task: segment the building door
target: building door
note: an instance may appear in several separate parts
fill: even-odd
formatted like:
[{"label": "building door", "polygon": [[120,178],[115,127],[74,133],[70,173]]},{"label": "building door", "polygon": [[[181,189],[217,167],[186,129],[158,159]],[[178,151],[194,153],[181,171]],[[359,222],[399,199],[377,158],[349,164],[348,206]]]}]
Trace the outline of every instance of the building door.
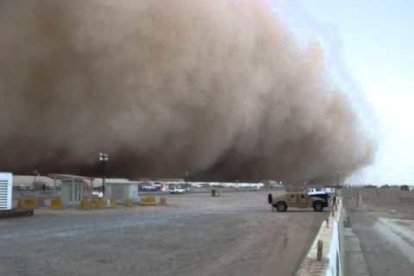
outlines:
[{"label": "building door", "polygon": [[113,185],[111,186],[112,192],[112,197],[117,200],[124,200],[126,199],[125,190],[125,185],[117,184],[119,185]]},{"label": "building door", "polygon": [[67,182],[62,182],[60,194],[62,199],[65,204],[69,204],[70,203],[71,193],[70,184],[66,183]]},{"label": "building door", "polygon": [[71,203],[78,203],[82,199],[83,191],[83,187],[82,183],[76,182],[74,181],[69,184],[70,185],[64,185],[68,187],[69,201]]},{"label": "building door", "polygon": [[70,201],[76,202],[80,202],[81,198],[82,200],[83,191],[83,187],[82,183],[76,182],[72,185],[73,189],[73,193],[72,200]]}]

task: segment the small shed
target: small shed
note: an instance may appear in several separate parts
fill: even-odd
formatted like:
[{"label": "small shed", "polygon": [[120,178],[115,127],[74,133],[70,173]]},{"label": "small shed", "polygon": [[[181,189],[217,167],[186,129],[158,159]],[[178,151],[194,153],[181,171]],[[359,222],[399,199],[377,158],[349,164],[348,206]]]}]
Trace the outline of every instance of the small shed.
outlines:
[{"label": "small shed", "polygon": [[[119,202],[124,202],[129,199],[135,202],[139,202],[139,194],[138,189],[140,181],[134,181],[123,178],[105,178],[105,198],[112,199]],[[95,179],[93,185],[95,187],[102,187],[102,179]]]},{"label": "small shed", "polygon": [[50,177],[54,180],[54,184],[56,193],[62,200],[66,204],[78,204],[83,198],[87,198],[91,197],[92,193],[91,185],[93,180],[93,178],[86,177],[82,176],[62,174],[51,174]]}]

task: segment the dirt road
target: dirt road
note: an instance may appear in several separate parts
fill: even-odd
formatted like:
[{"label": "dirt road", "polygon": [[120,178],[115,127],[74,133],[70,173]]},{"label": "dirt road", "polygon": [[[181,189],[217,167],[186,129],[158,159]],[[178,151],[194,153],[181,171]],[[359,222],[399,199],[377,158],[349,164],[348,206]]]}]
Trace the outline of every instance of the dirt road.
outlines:
[{"label": "dirt road", "polygon": [[168,196],[169,207],[151,207],[119,208],[112,210],[87,211],[69,210],[62,211],[38,210],[33,218],[0,220],[0,275],[293,275],[312,241],[326,213],[315,213],[311,211],[301,211],[282,213],[272,212],[266,202],[266,192],[236,192],[213,198],[206,194],[193,194],[172,196]]}]

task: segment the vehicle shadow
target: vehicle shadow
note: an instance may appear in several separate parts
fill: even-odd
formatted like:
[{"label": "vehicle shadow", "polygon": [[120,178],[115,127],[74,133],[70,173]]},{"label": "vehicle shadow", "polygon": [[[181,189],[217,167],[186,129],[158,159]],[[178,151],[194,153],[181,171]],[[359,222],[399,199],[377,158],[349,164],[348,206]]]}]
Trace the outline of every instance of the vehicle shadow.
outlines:
[{"label": "vehicle shadow", "polygon": [[315,212],[314,210],[310,209],[289,209],[285,212],[279,212],[275,209],[272,210],[272,211],[280,213],[328,213],[332,210],[328,209],[325,209],[321,212]]}]

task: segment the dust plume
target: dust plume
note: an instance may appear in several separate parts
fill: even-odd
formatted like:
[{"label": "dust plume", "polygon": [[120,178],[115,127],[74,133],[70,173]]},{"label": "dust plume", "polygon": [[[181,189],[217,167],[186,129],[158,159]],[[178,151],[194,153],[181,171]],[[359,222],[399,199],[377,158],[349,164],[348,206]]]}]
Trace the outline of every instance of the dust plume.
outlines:
[{"label": "dust plume", "polygon": [[108,166],[112,175],[167,177],[181,177],[188,171],[193,178],[231,180],[283,179],[293,181],[302,179],[333,180],[339,170],[345,177],[368,164],[372,160],[374,146],[361,127],[346,96],[326,79],[323,56],[320,46],[311,47],[305,52],[299,50],[287,31],[263,1],[134,0],[42,0],[36,1],[0,0],[0,151],[0,169],[24,172],[39,168],[43,173],[59,171],[88,174],[96,173],[98,152],[105,151],[112,157]]}]

